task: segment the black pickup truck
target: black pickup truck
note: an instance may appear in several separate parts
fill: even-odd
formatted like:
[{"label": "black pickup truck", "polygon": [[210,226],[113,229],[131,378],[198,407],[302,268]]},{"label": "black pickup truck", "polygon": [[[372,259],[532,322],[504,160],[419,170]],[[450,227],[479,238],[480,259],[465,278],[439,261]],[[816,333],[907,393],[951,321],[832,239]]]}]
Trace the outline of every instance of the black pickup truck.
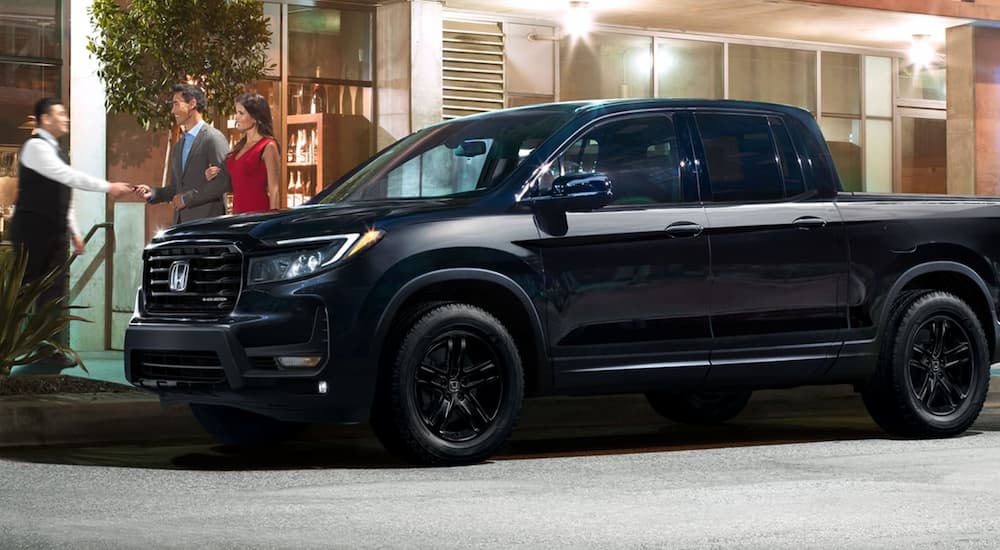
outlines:
[{"label": "black pickup truck", "polygon": [[911,437],[947,437],[964,432],[981,413],[998,344],[1000,200],[975,197],[844,193],[817,124],[805,110],[779,105],[736,101],[624,100],[541,105],[452,120],[417,132],[382,151],[303,207],[277,213],[223,217],[177,225],[157,236],[144,252],[144,277],[125,342],[127,378],[157,393],[164,403],[188,403],[203,426],[224,444],[247,445],[279,441],[312,422],[370,423],[386,448],[415,463],[446,465],[482,461],[501,447],[518,421],[523,396],[644,393],[654,409],[672,421],[718,423],[738,415],[754,389],[853,383],[876,422],[890,433]]}]

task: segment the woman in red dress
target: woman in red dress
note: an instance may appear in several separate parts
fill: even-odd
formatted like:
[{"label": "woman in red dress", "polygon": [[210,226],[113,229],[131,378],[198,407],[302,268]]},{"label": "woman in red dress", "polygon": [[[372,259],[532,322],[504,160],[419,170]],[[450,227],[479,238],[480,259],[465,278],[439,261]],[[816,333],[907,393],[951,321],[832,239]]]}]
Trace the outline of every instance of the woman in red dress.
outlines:
[{"label": "woman in red dress", "polygon": [[[233,197],[233,213],[236,214],[277,210],[280,205],[280,166],[277,143],[273,135],[273,124],[269,105],[263,96],[253,93],[246,93],[236,99],[236,128],[243,133],[243,137],[235,146],[226,159],[226,169],[231,178]],[[216,166],[210,166],[205,173],[206,179],[211,180],[218,175],[220,168]]]}]

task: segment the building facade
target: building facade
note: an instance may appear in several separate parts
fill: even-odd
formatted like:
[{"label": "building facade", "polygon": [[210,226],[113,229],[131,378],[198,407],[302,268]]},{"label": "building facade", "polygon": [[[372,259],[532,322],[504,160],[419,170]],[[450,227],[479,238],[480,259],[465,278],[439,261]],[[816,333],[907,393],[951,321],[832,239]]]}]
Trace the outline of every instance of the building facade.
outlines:
[{"label": "building facade", "polygon": [[[441,120],[506,107],[553,101],[626,97],[732,98],[787,103],[809,110],[820,123],[846,188],[855,191],[998,194],[1000,129],[1000,41],[1000,1],[811,0],[632,0],[628,1],[420,0],[335,2],[286,0],[262,2],[273,33],[269,56],[274,67],[264,79],[247,85],[269,99],[281,148],[285,205],[297,206],[376,151],[411,132]],[[76,167],[112,179],[157,185],[162,182],[168,135],[144,132],[127,116],[106,114],[103,89],[85,45],[92,30],[88,13],[90,0],[39,0],[29,3],[0,2],[0,208],[7,214],[15,196],[17,149],[31,131],[26,119],[36,98],[53,94],[67,98],[73,122],[68,144]],[[86,254],[73,262],[73,303],[90,307],[82,314],[94,322],[73,326],[72,344],[82,350],[119,349],[140,277],[142,248],[156,229],[170,222],[170,208],[131,201],[110,202],[102,195],[77,193],[77,211],[81,230],[95,229]],[[215,121],[235,138],[228,120]]]}]

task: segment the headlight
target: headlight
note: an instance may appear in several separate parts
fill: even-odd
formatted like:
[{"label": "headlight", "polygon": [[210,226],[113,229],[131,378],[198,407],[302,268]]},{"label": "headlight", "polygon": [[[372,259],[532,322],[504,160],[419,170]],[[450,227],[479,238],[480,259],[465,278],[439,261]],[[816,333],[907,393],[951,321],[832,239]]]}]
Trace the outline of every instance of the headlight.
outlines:
[{"label": "headlight", "polygon": [[278,241],[277,245],[320,243],[325,244],[320,248],[294,251],[250,259],[248,284],[255,284],[294,279],[312,274],[354,255],[372,246],[380,240],[385,233],[379,230],[371,230],[363,234],[359,233]]}]

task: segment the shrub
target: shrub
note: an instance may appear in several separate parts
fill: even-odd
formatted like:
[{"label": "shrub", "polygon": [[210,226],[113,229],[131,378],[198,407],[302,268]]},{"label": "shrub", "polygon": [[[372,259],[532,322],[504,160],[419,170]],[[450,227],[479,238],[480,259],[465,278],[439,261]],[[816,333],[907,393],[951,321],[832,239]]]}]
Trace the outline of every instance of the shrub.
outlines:
[{"label": "shrub", "polygon": [[78,354],[72,349],[57,342],[54,338],[74,320],[81,321],[87,320],[70,313],[70,307],[65,305],[65,298],[51,302],[35,304],[40,295],[58,282],[59,277],[65,276],[66,267],[58,268],[33,281],[24,283],[24,276],[27,266],[27,252],[22,249],[15,252],[0,252],[0,376],[9,375],[13,366],[29,364],[49,357],[57,353],[64,353],[75,358],[82,369],[86,370]]}]

